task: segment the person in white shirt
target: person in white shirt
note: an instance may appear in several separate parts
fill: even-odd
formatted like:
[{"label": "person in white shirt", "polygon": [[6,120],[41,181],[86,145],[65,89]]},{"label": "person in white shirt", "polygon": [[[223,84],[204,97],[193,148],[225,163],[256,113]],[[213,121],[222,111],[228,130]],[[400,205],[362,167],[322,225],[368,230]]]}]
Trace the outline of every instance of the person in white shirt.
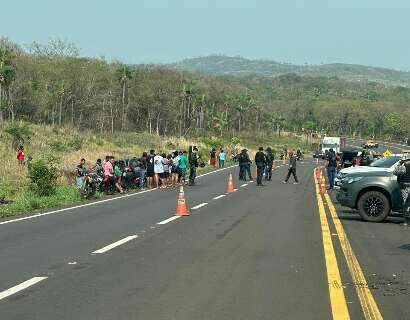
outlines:
[{"label": "person in white shirt", "polygon": [[154,167],[155,179],[157,187],[158,188],[159,188],[161,180],[160,175],[164,173],[163,162],[163,158],[159,153],[155,155],[154,160]]}]

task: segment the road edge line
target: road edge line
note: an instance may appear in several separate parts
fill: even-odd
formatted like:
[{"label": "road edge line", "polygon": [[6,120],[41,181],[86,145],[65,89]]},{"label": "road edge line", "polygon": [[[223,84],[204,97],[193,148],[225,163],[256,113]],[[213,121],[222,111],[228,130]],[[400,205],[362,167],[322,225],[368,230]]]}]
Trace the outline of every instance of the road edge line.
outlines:
[{"label": "road edge line", "polygon": [[315,174],[314,177],[316,196],[319,212],[322,235],[323,250],[325,258],[326,271],[328,282],[329,294],[331,306],[332,316],[334,320],[349,320],[350,317],[344,292],[342,285],[341,278],[336,256],[333,245],[332,239],[324,205],[317,182]]},{"label": "road edge line", "polygon": [[337,214],[336,208],[335,208],[331,199],[327,193],[325,197],[327,205],[331,214],[331,217],[335,226],[345,259],[346,259],[349,270],[354,282],[356,291],[361,305],[364,316],[366,320],[381,320],[383,318],[375,300],[369,288],[365,277],[359,262],[351,246],[343,227]]},{"label": "road edge line", "polygon": [[[101,200],[94,201],[92,202],[74,206],[45,212],[31,215],[23,217],[12,219],[4,221],[0,221],[0,225],[4,225],[14,223],[21,221],[29,220],[46,216],[53,214],[57,214],[63,212],[69,211],[86,207],[100,204],[117,200],[125,198],[131,197],[158,190],[157,187],[153,189],[145,190],[129,194]],[[219,169],[203,174],[196,176],[199,178],[215,173],[219,172],[236,167],[238,165],[234,165]]]}]

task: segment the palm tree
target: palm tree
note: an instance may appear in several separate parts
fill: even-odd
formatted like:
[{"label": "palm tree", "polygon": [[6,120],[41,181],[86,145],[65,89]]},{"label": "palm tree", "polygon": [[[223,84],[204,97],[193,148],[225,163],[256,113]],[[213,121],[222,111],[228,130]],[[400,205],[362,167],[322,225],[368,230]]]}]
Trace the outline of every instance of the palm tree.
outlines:
[{"label": "palm tree", "polygon": [[122,108],[121,129],[125,131],[126,121],[126,117],[127,111],[126,104],[128,104],[128,102],[126,98],[127,85],[129,80],[132,79],[132,72],[128,65],[121,65],[116,71],[116,77],[119,82],[121,87],[122,103]]},{"label": "palm tree", "polygon": [[15,68],[13,64],[14,54],[11,50],[5,47],[0,47],[0,123],[2,123],[4,119],[3,116],[3,107],[4,93],[9,87],[12,82],[15,78],[16,72]]}]

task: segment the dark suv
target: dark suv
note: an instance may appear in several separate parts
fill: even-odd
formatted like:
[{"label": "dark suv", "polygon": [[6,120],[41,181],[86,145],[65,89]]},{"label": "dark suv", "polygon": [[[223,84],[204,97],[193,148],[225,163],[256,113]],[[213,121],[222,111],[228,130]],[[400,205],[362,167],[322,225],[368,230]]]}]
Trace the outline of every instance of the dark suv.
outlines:
[{"label": "dark suv", "polygon": [[342,178],[339,191],[336,196],[339,203],[343,206],[358,210],[360,215],[364,220],[374,222],[382,222],[392,210],[398,212],[402,210],[403,202],[399,184],[397,182],[397,177],[390,171],[371,171],[369,172],[352,172]]}]

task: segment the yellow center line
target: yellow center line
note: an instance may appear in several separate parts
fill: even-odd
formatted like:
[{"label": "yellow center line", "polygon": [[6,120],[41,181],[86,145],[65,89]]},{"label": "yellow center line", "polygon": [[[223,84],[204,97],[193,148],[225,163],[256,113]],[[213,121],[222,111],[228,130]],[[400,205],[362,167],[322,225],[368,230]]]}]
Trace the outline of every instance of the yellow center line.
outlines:
[{"label": "yellow center line", "polygon": [[316,194],[320,217],[323,244],[328,282],[332,314],[334,320],[349,320],[350,318],[343,289],[339,270],[328,223],[325,210],[325,207],[320,194],[316,176],[314,176],[316,190]]},{"label": "yellow center line", "polygon": [[356,290],[363,312],[365,320],[379,320],[383,319],[376,302],[369,288],[365,277],[348,239],[343,227],[339,219],[335,208],[328,194],[325,194],[325,198],[330,211],[333,222],[335,226],[342,249],[344,255],[350,272],[355,285]]}]

